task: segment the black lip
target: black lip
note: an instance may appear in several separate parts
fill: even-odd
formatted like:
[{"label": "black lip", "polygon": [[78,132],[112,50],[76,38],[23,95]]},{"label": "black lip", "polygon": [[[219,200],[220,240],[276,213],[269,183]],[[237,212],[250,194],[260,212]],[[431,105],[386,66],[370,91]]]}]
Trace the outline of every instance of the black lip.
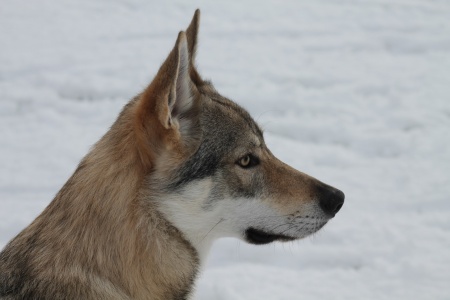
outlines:
[{"label": "black lip", "polygon": [[267,244],[276,241],[291,241],[296,239],[296,238],[280,234],[275,234],[266,232],[262,230],[257,229],[250,227],[245,232],[245,237],[248,242],[253,244],[260,245]]}]

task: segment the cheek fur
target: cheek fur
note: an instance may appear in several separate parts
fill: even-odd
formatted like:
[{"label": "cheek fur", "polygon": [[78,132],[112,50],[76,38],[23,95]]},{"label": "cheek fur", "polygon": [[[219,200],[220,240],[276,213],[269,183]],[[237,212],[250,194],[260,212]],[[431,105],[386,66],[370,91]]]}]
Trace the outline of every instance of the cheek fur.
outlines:
[{"label": "cheek fur", "polygon": [[264,188],[264,182],[262,174],[258,170],[248,169],[242,169],[238,166],[234,166],[222,174],[226,183],[229,191],[229,195],[233,198],[255,198],[263,196]]}]

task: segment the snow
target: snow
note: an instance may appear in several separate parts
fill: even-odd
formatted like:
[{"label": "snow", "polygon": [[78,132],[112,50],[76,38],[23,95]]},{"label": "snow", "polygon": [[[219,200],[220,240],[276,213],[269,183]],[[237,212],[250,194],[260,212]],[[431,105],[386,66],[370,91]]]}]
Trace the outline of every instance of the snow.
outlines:
[{"label": "snow", "polygon": [[412,0],[234,1],[161,1],[44,0],[40,1],[8,0],[2,3],[0,12],[0,248],[4,245],[39,214],[74,170],[79,160],[109,127],[124,104],[148,83],[173,45],[178,32],[187,26],[196,7],[202,8],[202,16],[197,61],[201,74],[212,80],[219,91],[247,108],[265,130],[268,145],[280,159],[346,192],[346,203],[335,219],[313,237],[292,243],[254,246],[232,239],[219,240],[214,246],[197,286],[197,299],[241,300],[246,299],[450,299],[450,99],[450,2],[443,0]]}]

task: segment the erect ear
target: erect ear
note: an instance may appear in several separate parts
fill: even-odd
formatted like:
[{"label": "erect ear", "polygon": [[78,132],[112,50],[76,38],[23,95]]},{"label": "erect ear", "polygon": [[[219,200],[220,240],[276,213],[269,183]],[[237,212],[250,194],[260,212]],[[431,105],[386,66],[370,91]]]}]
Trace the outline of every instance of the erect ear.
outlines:
[{"label": "erect ear", "polygon": [[190,24],[186,30],[186,34],[188,45],[188,47],[190,62],[193,63],[195,62],[195,57],[197,45],[197,41],[198,33],[200,18],[200,11],[198,8],[195,12]]},{"label": "erect ear", "polygon": [[198,101],[194,94],[193,84],[189,76],[190,62],[190,56],[185,32],[180,32],[174,47],[161,67],[153,80],[147,88],[140,96],[137,111],[138,124],[141,124],[146,132],[159,140],[151,143],[158,143],[162,140],[165,142],[169,141],[188,145],[192,139],[198,139]]},{"label": "erect ear", "polygon": [[200,19],[200,11],[201,10],[197,9],[194,14],[194,15],[190,24],[186,30],[186,35],[187,39],[189,56],[190,60],[190,75],[193,82],[197,85],[202,85],[202,79],[197,70],[195,66],[195,59],[197,47],[198,38],[198,34]]}]

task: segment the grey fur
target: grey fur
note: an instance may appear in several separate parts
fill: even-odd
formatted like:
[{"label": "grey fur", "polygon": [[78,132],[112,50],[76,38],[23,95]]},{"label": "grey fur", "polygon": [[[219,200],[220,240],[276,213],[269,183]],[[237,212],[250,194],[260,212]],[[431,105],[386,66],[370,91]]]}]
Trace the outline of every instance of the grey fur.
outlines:
[{"label": "grey fur", "polygon": [[[76,171],[40,216],[6,246],[0,254],[0,300],[39,299],[131,299],[184,300],[189,297],[203,256],[213,236],[236,236],[256,244],[291,240],[304,237],[318,230],[339,210],[343,203],[343,193],[282,163],[266,147],[261,129],[245,109],[218,93],[210,82],[203,81],[197,71],[194,63],[199,17],[198,9],[186,32],[180,32],[174,48],[147,89],[127,104],[111,128],[82,161]],[[250,154],[258,159],[251,169],[241,161]],[[220,232],[216,235],[210,234],[215,228]]]}]

